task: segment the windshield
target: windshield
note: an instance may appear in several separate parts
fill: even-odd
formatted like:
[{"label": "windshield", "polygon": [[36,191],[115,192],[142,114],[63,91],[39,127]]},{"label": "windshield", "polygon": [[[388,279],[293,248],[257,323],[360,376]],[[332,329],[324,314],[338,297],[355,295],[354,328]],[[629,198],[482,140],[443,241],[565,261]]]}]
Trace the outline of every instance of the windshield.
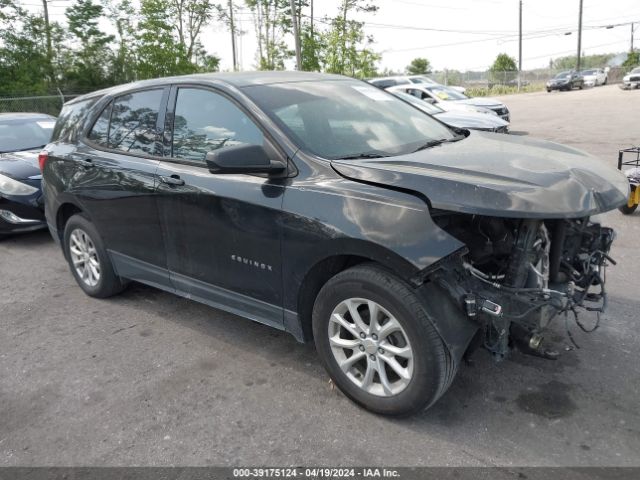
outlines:
[{"label": "windshield", "polygon": [[410,83],[421,84],[426,84],[433,85],[438,83],[436,82],[431,79],[427,77],[424,77],[420,76],[418,77],[411,77],[408,79],[412,82]]},{"label": "windshield", "polygon": [[636,67],[638,68],[634,68],[630,73],[631,73],[635,74],[640,73],[640,67]]},{"label": "windshield", "polygon": [[469,98],[461,93],[443,86],[434,86],[432,87],[428,87],[428,90],[438,98],[442,100],[449,101],[464,100]]},{"label": "windshield", "polygon": [[415,96],[405,92],[392,90],[391,89],[390,93],[407,102],[412,104],[426,113],[432,115],[439,114],[445,111],[435,105],[429,103]]},{"label": "windshield", "polygon": [[596,70],[585,70],[580,73],[583,75],[592,75],[596,74]]},{"label": "windshield", "polygon": [[558,74],[554,78],[558,79],[562,79],[567,78],[571,76],[571,72],[562,72]]},{"label": "windshield", "polygon": [[324,158],[331,159],[365,156],[390,156],[410,153],[430,141],[449,141],[456,138],[454,133],[445,126],[390,94],[368,84],[353,80],[336,80],[332,81],[298,82],[245,87],[244,92],[303,149]]},{"label": "windshield", "polygon": [[55,122],[55,120],[42,117],[37,119],[18,119],[4,120],[0,119],[0,153],[11,152],[41,148],[49,142]]}]

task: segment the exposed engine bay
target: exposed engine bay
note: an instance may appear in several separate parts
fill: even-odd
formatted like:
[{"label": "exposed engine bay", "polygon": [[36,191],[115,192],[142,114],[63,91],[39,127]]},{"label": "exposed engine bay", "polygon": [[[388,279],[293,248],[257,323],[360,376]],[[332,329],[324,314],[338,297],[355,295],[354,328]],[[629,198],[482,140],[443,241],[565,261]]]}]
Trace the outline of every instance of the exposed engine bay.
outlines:
[{"label": "exposed engine bay", "polygon": [[[429,275],[430,279],[440,284],[455,298],[468,317],[479,323],[481,329],[477,337],[476,346],[482,345],[498,359],[504,358],[512,348],[549,359],[557,358],[558,352],[550,349],[544,339],[544,332],[555,319],[562,321],[570,341],[579,349],[570,331],[570,320],[587,333],[596,329],[607,304],[605,268],[609,264],[616,264],[608,254],[615,235],[613,230],[591,221],[587,218],[542,220],[504,218],[433,211],[432,216],[438,226],[465,244],[466,248],[442,262]],[[593,318],[585,324],[584,313],[590,313]]]}]

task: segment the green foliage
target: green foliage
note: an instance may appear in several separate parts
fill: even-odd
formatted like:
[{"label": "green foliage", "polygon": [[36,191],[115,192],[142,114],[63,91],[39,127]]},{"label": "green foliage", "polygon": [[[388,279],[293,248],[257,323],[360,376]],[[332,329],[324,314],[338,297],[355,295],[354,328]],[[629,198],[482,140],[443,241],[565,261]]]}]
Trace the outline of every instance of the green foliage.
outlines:
[{"label": "green foliage", "polygon": [[640,52],[635,51],[629,53],[626,60],[625,61],[622,65],[622,67],[626,70],[630,70],[635,67],[639,65],[640,65]]},{"label": "green foliage", "polygon": [[257,59],[257,69],[262,70],[283,70],[285,66],[285,60],[289,59],[294,53],[288,47],[284,39],[292,30],[290,0],[245,0],[246,5],[251,11],[253,15],[255,31],[258,44]]},{"label": "green foliage", "polygon": [[431,68],[430,63],[428,59],[418,57],[420,58],[415,58],[411,61],[410,65],[407,66],[406,70],[408,74],[413,75],[423,75],[431,73]]},{"label": "green foliage", "polygon": [[114,39],[113,35],[108,35],[101,31],[98,25],[100,21],[104,16],[104,9],[102,5],[95,3],[91,0],[78,0],[75,4],[66,10],[69,38],[72,43],[78,46],[68,68],[64,73],[67,84],[72,90],[92,88],[103,88],[110,84],[108,65],[112,62],[112,51],[108,47]]},{"label": "green foliage", "polygon": [[[202,28],[213,19],[215,7],[210,0],[142,0],[138,9],[133,0],[75,0],[66,11],[66,27],[53,21],[47,26],[43,15],[30,13],[21,8],[17,0],[0,0],[0,96],[53,93],[58,87],[67,92],[82,93],[113,85],[151,77],[218,70],[219,58],[206,51],[200,40]],[[116,35],[106,34],[104,25],[109,20]]]},{"label": "green foliage", "polygon": [[[6,0],[0,0],[0,95],[7,96],[18,94],[39,94],[47,92],[49,86],[55,83],[55,74],[52,68],[52,62],[47,55],[45,22],[40,16],[31,14],[12,1]],[[58,46],[61,42],[59,25],[54,23],[49,28],[55,43],[53,46]]]},{"label": "green foliage", "polygon": [[[612,53],[613,54],[605,54],[583,55],[581,57],[581,69],[600,68],[605,66],[609,60],[610,60],[617,55]],[[575,55],[560,57],[550,61],[550,68],[558,70],[570,70],[575,69],[577,61],[577,56]]]},{"label": "green foliage", "polygon": [[514,58],[504,53],[500,53],[496,58],[493,64],[490,69],[490,71],[495,72],[500,72],[517,71],[517,67],[516,62]]},{"label": "green foliage", "polygon": [[532,84],[530,85],[522,86],[519,92],[517,86],[499,85],[494,85],[490,88],[484,87],[470,87],[466,89],[465,94],[470,97],[479,97],[503,95],[532,92],[543,91],[545,88],[544,84]]},{"label": "green foliage", "polygon": [[381,57],[370,48],[374,42],[373,37],[364,35],[364,22],[355,21],[348,18],[349,13],[354,11],[367,12],[374,12],[378,9],[374,5],[365,3],[365,0],[342,0],[339,11],[339,15],[331,19],[329,29],[321,33],[321,44],[323,48],[321,59],[322,70],[329,73],[336,73],[361,78],[375,76],[377,72],[376,66]]}]

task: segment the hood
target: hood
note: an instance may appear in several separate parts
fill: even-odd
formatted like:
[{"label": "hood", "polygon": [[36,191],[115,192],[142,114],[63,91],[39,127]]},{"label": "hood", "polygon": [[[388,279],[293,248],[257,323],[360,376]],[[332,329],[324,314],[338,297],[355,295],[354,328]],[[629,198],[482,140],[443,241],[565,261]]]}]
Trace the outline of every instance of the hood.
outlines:
[{"label": "hood", "polygon": [[16,179],[26,179],[35,176],[39,176],[41,173],[39,169],[38,156],[40,149],[17,152],[0,154],[0,172],[8,175]]},{"label": "hood", "polygon": [[627,201],[629,185],[625,175],[596,158],[578,150],[555,143],[516,136],[473,131],[466,139],[395,157],[361,160],[334,160],[331,165],[340,174],[349,179],[416,192],[426,197],[434,208],[488,216],[530,218],[578,218],[614,209]]},{"label": "hood", "polygon": [[454,101],[457,103],[465,104],[483,107],[488,108],[493,107],[495,108],[505,106],[502,102],[494,98],[486,97],[475,97],[467,99]]},{"label": "hood", "polygon": [[469,111],[457,110],[459,111],[447,111],[433,115],[439,120],[450,126],[458,128],[483,129],[493,129],[508,126],[509,122],[505,121],[496,115],[482,113]]}]

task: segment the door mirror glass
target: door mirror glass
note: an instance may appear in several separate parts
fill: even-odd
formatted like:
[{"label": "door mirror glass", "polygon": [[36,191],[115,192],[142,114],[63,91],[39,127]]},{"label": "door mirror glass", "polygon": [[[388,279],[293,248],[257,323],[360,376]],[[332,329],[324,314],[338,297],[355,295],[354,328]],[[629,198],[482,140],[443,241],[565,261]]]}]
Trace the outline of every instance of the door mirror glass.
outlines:
[{"label": "door mirror glass", "polygon": [[271,160],[263,147],[259,145],[237,145],[217,150],[211,151],[206,154],[206,163],[211,173],[218,174],[231,174],[274,173],[283,172],[286,167],[283,162],[279,161]]}]

